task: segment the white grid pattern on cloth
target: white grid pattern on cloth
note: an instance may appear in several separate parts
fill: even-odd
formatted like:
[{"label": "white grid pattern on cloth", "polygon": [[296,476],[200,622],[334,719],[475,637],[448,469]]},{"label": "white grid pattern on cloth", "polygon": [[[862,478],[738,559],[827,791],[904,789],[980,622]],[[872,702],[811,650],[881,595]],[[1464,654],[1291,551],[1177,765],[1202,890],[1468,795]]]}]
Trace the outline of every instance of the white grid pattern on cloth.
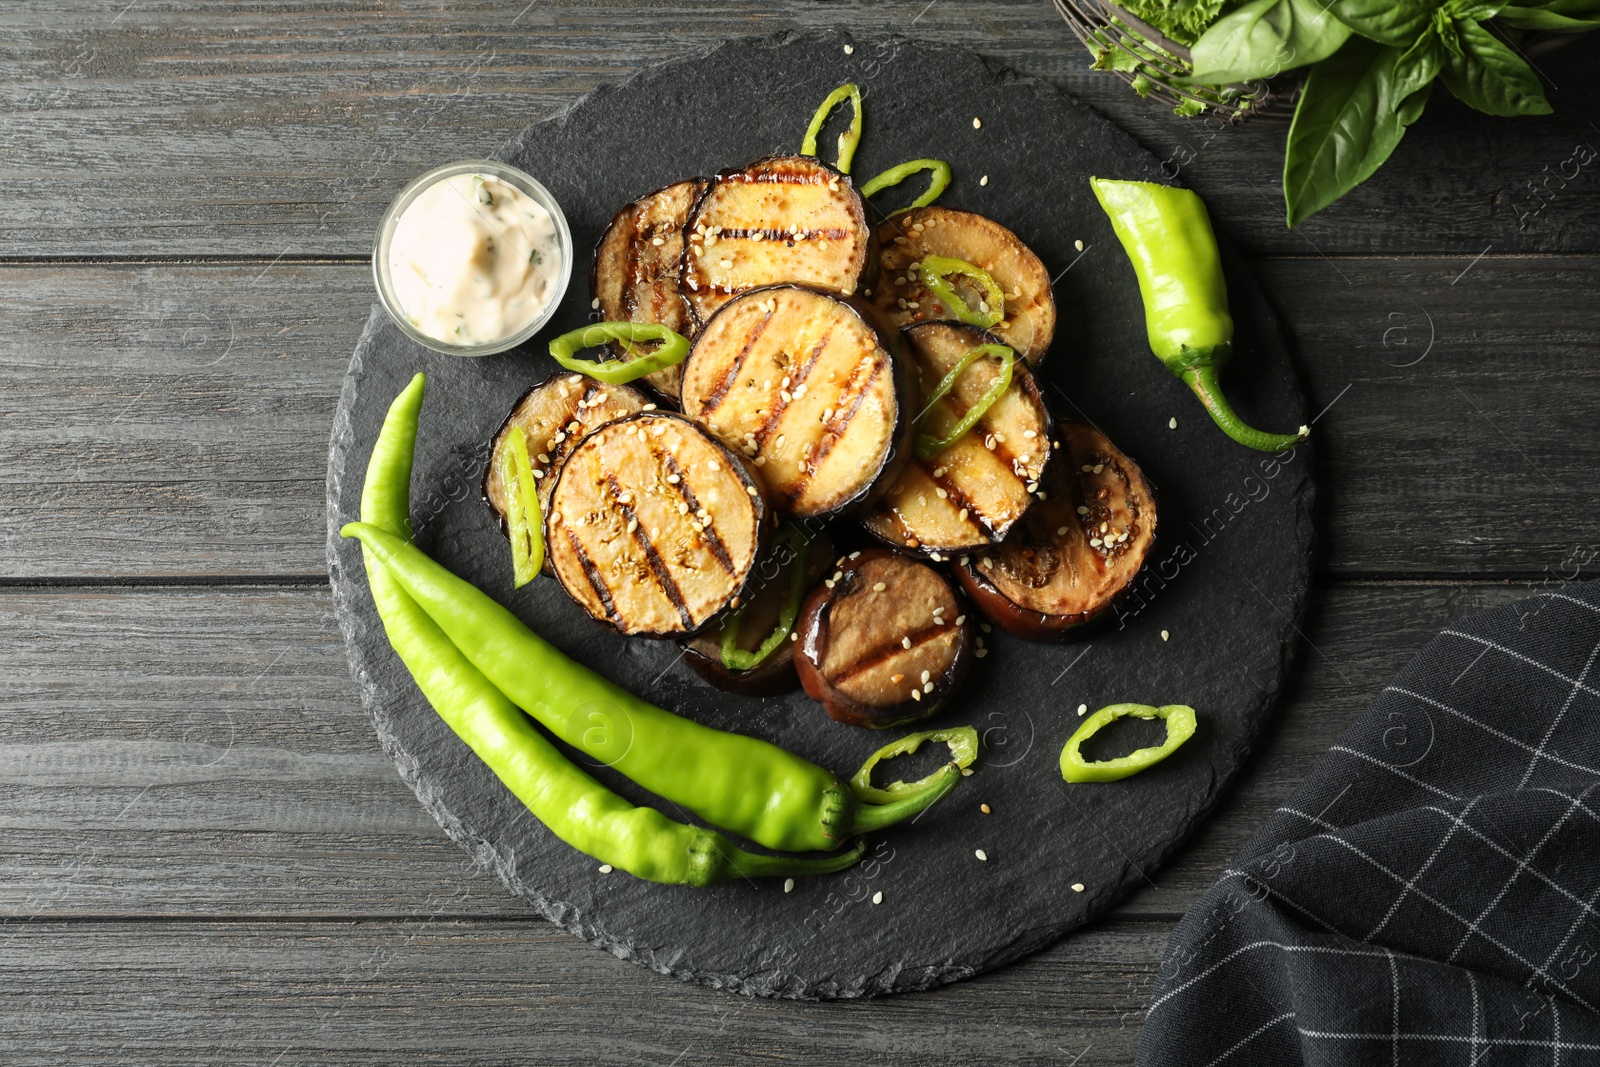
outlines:
[{"label": "white grid pattern on cloth", "polygon": [[1545,748],[1549,743],[1578,694],[1582,685],[1595,661],[1597,653],[1600,653],[1600,643],[1596,643],[1588,657],[1566,700],[1546,731],[1538,746],[1518,787],[1526,787],[1538,765],[1540,759],[1545,756]]},{"label": "white grid pattern on cloth", "polygon": [[[1444,1032],[1438,1026],[1409,1030],[1402,1012],[1402,984],[1398,957],[1392,949],[1380,946],[1365,950],[1324,945],[1302,945],[1271,938],[1260,938],[1225,952],[1221,957],[1167,991],[1158,990],[1146,1012],[1147,1026],[1163,1007],[1170,1008],[1177,998],[1203,996],[1195,987],[1230,968],[1252,967],[1247,958],[1265,948],[1277,949],[1287,959],[1298,953],[1336,957],[1359,959],[1381,957],[1385,958],[1390,997],[1388,1033],[1359,1029],[1343,1030],[1301,1026],[1303,1011],[1286,1010],[1267,998],[1265,1005],[1273,1006],[1274,1016],[1208,1062],[1215,1065],[1230,1059],[1271,1031],[1292,1020],[1296,1032],[1304,1039],[1334,1042],[1387,1042],[1392,1064],[1403,1063],[1402,1045],[1406,1043],[1428,1045],[1463,1045],[1470,1065],[1479,1063],[1495,1049],[1549,1051],[1552,1063],[1573,1062],[1562,1055],[1600,1052],[1600,1040],[1563,1041],[1559,998],[1547,994],[1555,990],[1592,1013],[1597,1009],[1567,982],[1552,972],[1552,965],[1560,958],[1587,920],[1600,934],[1600,885],[1580,884],[1577,891],[1562,884],[1556,877],[1565,868],[1559,856],[1546,860],[1546,847],[1559,838],[1579,811],[1600,824],[1600,814],[1584,801],[1600,784],[1600,770],[1578,758],[1549,750],[1581,693],[1600,698],[1600,691],[1589,677],[1596,662],[1600,662],[1600,643],[1594,643],[1576,676],[1496,640],[1459,629],[1445,629],[1439,636],[1458,639],[1482,646],[1478,659],[1491,650],[1511,661],[1507,669],[1511,686],[1516,687],[1515,664],[1524,664],[1569,686],[1566,700],[1557,706],[1558,695],[1549,693],[1549,707],[1541,706],[1550,718],[1536,744],[1519,738],[1497,725],[1425,693],[1398,683],[1388,686],[1374,705],[1374,718],[1385,696],[1414,700],[1445,713],[1464,727],[1516,749],[1530,758],[1525,774],[1518,763],[1510,773],[1523,775],[1514,787],[1508,778],[1501,800],[1516,805],[1515,798],[1541,792],[1567,801],[1563,808],[1546,816],[1542,810],[1524,803],[1510,809],[1524,840],[1543,829],[1532,846],[1507,848],[1493,836],[1497,833],[1512,841],[1516,838],[1496,825],[1495,816],[1503,809],[1498,805],[1491,811],[1478,808],[1485,795],[1461,796],[1446,787],[1463,781],[1447,769],[1441,784],[1423,778],[1427,770],[1415,773],[1356,748],[1354,740],[1332,746],[1317,770],[1328,771],[1324,779],[1341,780],[1337,763],[1329,763],[1334,754],[1351,758],[1366,766],[1384,768],[1390,776],[1458,807],[1456,811],[1434,804],[1405,804],[1402,796],[1400,806],[1442,817],[1440,836],[1429,846],[1413,846],[1409,840],[1403,843],[1421,855],[1421,847],[1429,847],[1426,857],[1410,878],[1404,877],[1380,859],[1341,835],[1362,823],[1362,819],[1341,827],[1319,816],[1311,815],[1290,804],[1279,807],[1276,814],[1291,816],[1323,831],[1307,837],[1262,832],[1243,855],[1243,865],[1253,858],[1266,860],[1274,841],[1309,845],[1331,842],[1347,854],[1353,854],[1400,887],[1379,921],[1364,936],[1338,929],[1301,903],[1288,899],[1277,886],[1266,885],[1266,881],[1230,865],[1216,888],[1235,878],[1252,879],[1270,895],[1262,899],[1289,907],[1327,929],[1356,942],[1368,943],[1388,927],[1408,898],[1417,899],[1465,930],[1445,961],[1407,953],[1402,957],[1411,963],[1464,975],[1470,1006],[1470,1027],[1465,1034]],[[1549,1010],[1550,1036],[1494,1034],[1477,975],[1472,968],[1454,963],[1475,937],[1520,966],[1527,976],[1521,987],[1531,992],[1536,982],[1542,984],[1546,994],[1538,999]],[[1530,947],[1518,935],[1520,929],[1497,917],[1497,912],[1526,873],[1528,882],[1548,890],[1562,899],[1559,922],[1570,904],[1572,916],[1564,934],[1540,964],[1534,962],[1517,949]],[[1448,892],[1450,871],[1475,863],[1482,869],[1482,853],[1460,851],[1468,843],[1486,850],[1513,865],[1505,881],[1474,918],[1419,884],[1437,866]],[[1580,776],[1588,782],[1584,788],[1570,792],[1547,786],[1527,787],[1541,762]],[[1535,598],[1565,602],[1600,615],[1600,604],[1559,593],[1545,593]],[[1527,891],[1518,889],[1519,909],[1510,914],[1525,918]],[[1584,646],[1574,649],[1563,647],[1575,666]],[[1505,986],[1497,987],[1498,1006],[1505,1008]],[[1545,1011],[1544,1006],[1534,1013],[1523,1012],[1523,1022]],[[1429,649],[1443,655],[1437,638]],[[1529,682],[1522,688],[1531,694],[1536,687]],[[1448,854],[1453,857],[1450,866],[1440,861]],[[1497,923],[1496,933],[1487,928],[1492,919]],[[1600,596],[1600,582],[1589,585]],[[1573,720],[1591,731],[1587,720]],[[1554,627],[1556,620],[1546,619],[1541,624]],[[1548,930],[1552,941],[1560,925]],[[1542,653],[1546,645],[1533,645],[1533,650]],[[1205,899],[1194,910],[1204,911]],[[1214,987],[1213,997],[1226,988]],[[1352,777],[1344,787],[1347,792],[1354,781]],[[1403,824],[1409,831],[1415,824],[1409,821]],[[1479,887],[1486,893],[1494,883]],[[1507,943],[1506,937],[1517,940],[1515,945]],[[1228,948],[1225,942],[1217,945],[1220,950]],[[1538,820],[1529,828],[1530,817]],[[1593,876],[1592,869],[1579,869]],[[1582,1062],[1600,1062],[1586,1057]],[[1523,703],[1537,703],[1528,697]],[[1348,770],[1345,775],[1362,773]],[[1593,757],[1592,742],[1588,750]]]}]

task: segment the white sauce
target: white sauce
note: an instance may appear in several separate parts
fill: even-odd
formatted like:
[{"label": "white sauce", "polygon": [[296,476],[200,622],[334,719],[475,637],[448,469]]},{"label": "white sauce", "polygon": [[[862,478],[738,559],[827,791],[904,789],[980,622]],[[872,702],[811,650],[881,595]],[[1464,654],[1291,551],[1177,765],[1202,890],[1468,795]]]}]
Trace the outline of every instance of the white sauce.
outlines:
[{"label": "white sauce", "polygon": [[465,173],[446,178],[426,188],[401,214],[390,242],[387,265],[393,290],[410,323],[425,335],[448,344],[468,346],[497,342],[517,332],[544,312],[560,279],[562,261],[555,224],[549,212],[519,189],[491,175]]}]

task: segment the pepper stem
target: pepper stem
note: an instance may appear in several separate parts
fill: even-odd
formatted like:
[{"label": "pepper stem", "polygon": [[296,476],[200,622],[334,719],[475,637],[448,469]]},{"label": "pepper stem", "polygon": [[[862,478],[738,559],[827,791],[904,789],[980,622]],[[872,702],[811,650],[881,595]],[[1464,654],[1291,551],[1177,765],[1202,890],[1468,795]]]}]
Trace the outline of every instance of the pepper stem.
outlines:
[{"label": "pepper stem", "polygon": [[1214,366],[1202,366],[1183,370],[1181,378],[1197,396],[1220,428],[1230,437],[1242,445],[1265,452],[1280,452],[1293,447],[1310,436],[1310,426],[1302,426],[1297,434],[1273,434],[1258,430],[1244,423],[1234,411],[1222,393],[1218,376],[1218,368]]},{"label": "pepper stem", "polygon": [[888,827],[919,814],[950,792],[961,778],[961,767],[953,761],[940,771],[929,776],[913,790],[895,800],[880,804],[859,804],[856,811],[854,823],[849,832],[853,834],[867,833]]},{"label": "pepper stem", "polygon": [[818,858],[802,858],[756,854],[731,846],[717,848],[719,865],[726,876],[763,877],[813,876],[833,873],[855,865],[866,853],[866,842],[859,838],[850,849]]}]

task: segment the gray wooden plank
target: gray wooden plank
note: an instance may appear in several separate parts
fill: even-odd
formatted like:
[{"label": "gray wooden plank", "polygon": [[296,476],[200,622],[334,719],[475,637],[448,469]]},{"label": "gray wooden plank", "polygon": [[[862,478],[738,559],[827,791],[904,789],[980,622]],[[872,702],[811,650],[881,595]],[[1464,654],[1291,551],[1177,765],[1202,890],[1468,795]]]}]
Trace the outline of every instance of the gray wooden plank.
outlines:
[{"label": "gray wooden plank", "polygon": [[7,40],[0,44],[7,196],[0,203],[0,253],[12,255],[364,254],[382,207],[407,179],[437,162],[487,153],[524,123],[554,114],[584,92],[664,58],[690,53],[731,35],[844,27],[862,35],[904,32],[935,42],[972,48],[1026,73],[1052,80],[1119,122],[1203,193],[1230,230],[1261,252],[1353,252],[1600,251],[1600,182],[1576,146],[1600,144],[1588,118],[1600,103],[1600,84],[1587,76],[1582,46],[1539,58],[1557,115],[1536,120],[1493,119],[1471,111],[1441,92],[1379,177],[1295,234],[1284,229],[1278,188],[1284,125],[1260,122],[1229,130],[1213,120],[1183,120],[1138,99],[1114,76],[1089,70],[1089,58],[1048,3],[1032,0],[963,4],[922,0],[817,4],[783,0],[579,4],[549,0],[363,7],[334,2],[105,4],[64,9],[46,0],[7,5]]},{"label": "gray wooden plank", "polygon": [[[0,267],[0,580],[314,575],[323,572],[325,446],[342,375],[372,300],[369,275],[361,265],[251,264]],[[1600,256],[1504,257],[1271,258],[1255,264],[1295,343],[1315,410],[1328,409],[1317,424],[1325,572],[1337,575],[1546,575],[1569,570],[1574,559],[1595,574],[1600,541],[1592,487],[1600,446],[1592,415],[1600,390],[1593,294],[1600,285]],[[1199,407],[1173,383],[1174,416],[1204,419]]]},{"label": "gray wooden plank", "polygon": [[[167,588],[0,590],[0,678],[0,895],[0,922],[118,916],[509,918],[531,914],[447,841],[397,778],[359,704],[325,589]],[[1528,584],[1347,584],[1319,590],[1303,629],[1307,638],[1278,718],[1256,758],[1193,843],[1118,910],[1120,917],[1171,918],[1185,910],[1372,697],[1437,629],[1467,612],[1527,596]],[[1053,753],[1031,753],[1037,773],[1055,773]]]},{"label": "gray wooden plank", "polygon": [[245,1065],[368,1064],[590,1065],[803,1063],[817,1067],[928,1063],[1131,1064],[1143,1007],[1166,934],[1151,923],[1111,923],[1012,968],[938,990],[866,1003],[759,1001],[678,983],[584,946],[545,923],[228,924],[190,922],[150,924],[27,924],[0,928],[0,964],[11,979],[0,999],[0,1039],[9,1065],[58,1065],[68,1053],[77,1064]]}]

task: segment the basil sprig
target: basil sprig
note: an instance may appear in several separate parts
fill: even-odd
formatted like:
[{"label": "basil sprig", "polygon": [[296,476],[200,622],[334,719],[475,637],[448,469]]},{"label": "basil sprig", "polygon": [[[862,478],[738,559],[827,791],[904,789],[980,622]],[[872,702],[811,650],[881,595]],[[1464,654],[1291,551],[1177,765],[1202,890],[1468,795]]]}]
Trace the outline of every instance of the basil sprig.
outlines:
[{"label": "basil sprig", "polygon": [[1194,70],[1187,85],[1216,85],[1269,78],[1287,70],[1309,67],[1288,138],[1283,175],[1287,223],[1293,227],[1333,203],[1377,171],[1421,114],[1436,79],[1470,107],[1497,116],[1537,115],[1551,112],[1540,81],[1516,46],[1522,31],[1581,32],[1600,27],[1600,0],[1330,0],[1253,0],[1216,21],[1191,48]]}]

